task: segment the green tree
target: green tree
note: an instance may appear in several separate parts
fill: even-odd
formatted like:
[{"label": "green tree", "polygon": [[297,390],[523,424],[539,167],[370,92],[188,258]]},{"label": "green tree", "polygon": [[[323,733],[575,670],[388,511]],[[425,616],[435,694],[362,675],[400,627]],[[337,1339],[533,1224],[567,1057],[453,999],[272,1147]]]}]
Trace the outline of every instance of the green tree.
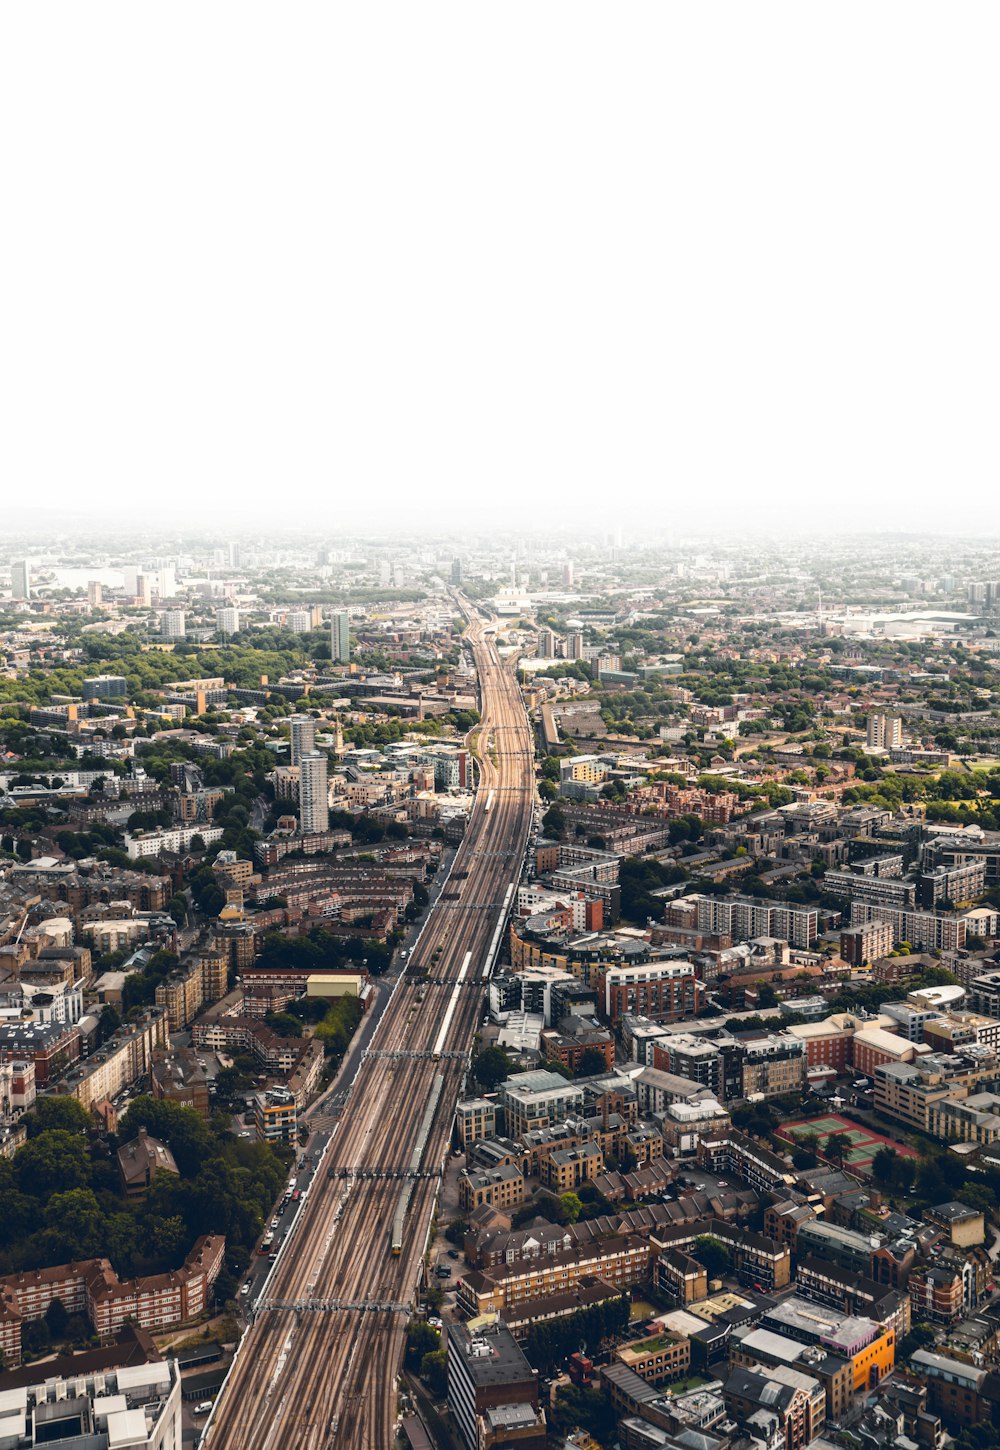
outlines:
[{"label": "green tree", "polygon": [[559,1195],[559,1201],[565,1211],[567,1223],[574,1223],[579,1219],[583,1206],[582,1201],[576,1193],[571,1191]]},{"label": "green tree", "polygon": [[834,1164],[843,1165],[844,1161],[851,1149],[851,1141],[849,1135],[845,1132],[838,1132],[828,1135],[823,1144],[823,1154],[827,1161]]},{"label": "green tree", "polygon": [[62,1192],[54,1193],[46,1204],[44,1216],[48,1240],[54,1261],[92,1258],[100,1254],[103,1242],[104,1216],[95,1194],[90,1188],[77,1188]]},{"label": "green tree", "polygon": [[556,838],[560,838],[564,835],[566,827],[566,818],[562,809],[556,805],[552,805],[546,812],[542,819],[542,825],[545,835]]},{"label": "green tree", "polygon": [[167,1101],[157,1101],[147,1094],[136,1098],[119,1125],[119,1138],[124,1143],[136,1136],[141,1128],[145,1128],[150,1136],[165,1142],[172,1152],[182,1177],[193,1178],[211,1154],[212,1143],[208,1127],[193,1110]]},{"label": "green tree", "polygon": [[90,1181],[90,1162],[86,1144],[82,1138],[64,1130],[53,1129],[28,1142],[15,1154],[14,1163],[17,1185],[22,1192],[37,1199],[48,1200],[53,1194],[77,1188],[86,1188]]},{"label": "green tree", "polygon": [[92,1121],[86,1110],[77,1099],[67,1096],[49,1096],[37,1100],[27,1120],[29,1136],[35,1138],[51,1131],[59,1131],[74,1134],[86,1134],[92,1126]]},{"label": "green tree", "polygon": [[443,1399],[447,1392],[447,1352],[443,1349],[438,1349],[424,1355],[421,1361],[420,1370],[421,1378],[426,1382],[431,1393],[436,1399]]},{"label": "green tree", "polygon": [[58,1342],[64,1337],[69,1320],[69,1315],[60,1298],[54,1298],[50,1302],[45,1312],[44,1318],[51,1338],[54,1342]]},{"label": "green tree", "polygon": [[556,1400],[548,1414],[550,1432],[563,1438],[578,1426],[584,1428],[603,1448],[614,1444],[616,1425],[615,1415],[609,1399],[602,1390],[594,1388],[586,1389],[572,1385],[559,1388]]},{"label": "green tree", "polygon": [[472,1060],[472,1073],[485,1090],[490,1091],[494,1090],[510,1075],[511,1067],[507,1056],[499,1047],[490,1046],[480,1050]]},{"label": "green tree", "polygon": [[700,1235],[694,1240],[693,1255],[703,1266],[710,1279],[721,1278],[729,1271],[731,1264],[729,1252],[720,1240],[710,1235]]},{"label": "green tree", "polygon": [[880,1147],[874,1156],[871,1169],[873,1180],[884,1187],[889,1187],[893,1180],[893,1169],[896,1156],[895,1152],[888,1146]]},{"label": "green tree", "polygon": [[418,1368],[425,1355],[433,1352],[441,1347],[441,1334],[439,1330],[423,1321],[412,1321],[407,1328],[406,1361],[413,1368]]}]

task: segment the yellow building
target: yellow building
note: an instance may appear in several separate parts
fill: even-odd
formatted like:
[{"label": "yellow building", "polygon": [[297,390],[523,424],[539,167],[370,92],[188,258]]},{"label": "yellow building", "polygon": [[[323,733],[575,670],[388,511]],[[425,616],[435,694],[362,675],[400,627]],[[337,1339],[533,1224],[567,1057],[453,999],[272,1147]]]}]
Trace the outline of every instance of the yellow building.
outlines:
[{"label": "yellow building", "polygon": [[543,1186],[558,1194],[574,1190],[584,1183],[592,1181],[603,1171],[604,1157],[597,1143],[588,1143],[568,1148],[555,1148],[540,1157],[539,1164],[539,1177]]},{"label": "yellow building", "polygon": [[515,1207],[524,1201],[525,1191],[524,1179],[518,1168],[512,1165],[502,1165],[494,1169],[476,1171],[464,1170],[459,1176],[458,1182],[460,1206],[463,1212],[471,1212],[484,1205],[499,1209]]},{"label": "yellow building", "polygon": [[690,1367],[690,1340],[684,1336],[675,1332],[670,1331],[617,1350],[616,1357],[622,1364],[649,1384],[658,1385],[686,1375]]},{"label": "yellow building", "polygon": [[254,1101],[254,1113],[257,1138],[261,1142],[273,1142],[294,1143],[297,1121],[297,1107],[294,1094],[285,1088],[277,1087],[256,1095]]},{"label": "yellow building", "polygon": [[173,973],[155,988],[155,999],[157,1006],[164,1008],[167,1014],[169,1033],[181,1031],[193,1021],[204,1002],[204,978],[200,963],[194,963]]}]

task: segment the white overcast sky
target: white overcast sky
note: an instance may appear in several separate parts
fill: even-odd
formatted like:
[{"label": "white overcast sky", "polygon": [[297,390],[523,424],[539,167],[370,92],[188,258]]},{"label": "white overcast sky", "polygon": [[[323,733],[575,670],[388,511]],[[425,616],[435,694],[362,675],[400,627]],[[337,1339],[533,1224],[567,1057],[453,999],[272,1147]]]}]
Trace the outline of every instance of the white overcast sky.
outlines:
[{"label": "white overcast sky", "polygon": [[778,522],[1000,533],[998,466],[1000,14],[995,3],[625,3],[300,3],[28,3],[0,11],[0,495],[10,504],[135,514],[334,523],[383,518],[439,526],[496,511],[505,523]]}]

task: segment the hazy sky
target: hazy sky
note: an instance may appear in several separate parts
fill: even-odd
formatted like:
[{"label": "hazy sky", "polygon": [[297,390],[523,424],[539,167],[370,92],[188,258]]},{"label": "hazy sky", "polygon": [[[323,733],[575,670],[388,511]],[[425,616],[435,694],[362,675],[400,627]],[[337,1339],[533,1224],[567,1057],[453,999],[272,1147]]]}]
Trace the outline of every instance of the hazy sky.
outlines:
[{"label": "hazy sky", "polygon": [[1000,533],[998,136],[997,5],[978,3],[714,4],[462,3],[83,4],[77,1],[0,9],[0,279],[0,495],[9,502],[156,512],[407,521],[501,512],[503,519],[613,516],[773,524],[779,517]]}]

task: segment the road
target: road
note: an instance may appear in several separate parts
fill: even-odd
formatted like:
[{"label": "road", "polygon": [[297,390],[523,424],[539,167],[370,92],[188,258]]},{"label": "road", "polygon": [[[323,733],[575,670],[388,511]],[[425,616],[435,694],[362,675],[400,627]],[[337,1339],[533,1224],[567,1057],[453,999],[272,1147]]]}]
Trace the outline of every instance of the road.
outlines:
[{"label": "road", "polygon": [[[446,882],[373,1035],[306,1201],[283,1247],[210,1420],[204,1442],[215,1450],[276,1450],[290,1442],[299,1450],[384,1450],[394,1442],[398,1375],[453,1118],[484,996],[482,987],[523,860],[534,799],[532,734],[514,677],[501,663],[491,634],[478,615],[470,615],[468,638],[475,656],[481,690],[480,782],[470,822]],[[401,1202],[405,1205],[398,1254],[392,1253],[393,1223]]]}]

